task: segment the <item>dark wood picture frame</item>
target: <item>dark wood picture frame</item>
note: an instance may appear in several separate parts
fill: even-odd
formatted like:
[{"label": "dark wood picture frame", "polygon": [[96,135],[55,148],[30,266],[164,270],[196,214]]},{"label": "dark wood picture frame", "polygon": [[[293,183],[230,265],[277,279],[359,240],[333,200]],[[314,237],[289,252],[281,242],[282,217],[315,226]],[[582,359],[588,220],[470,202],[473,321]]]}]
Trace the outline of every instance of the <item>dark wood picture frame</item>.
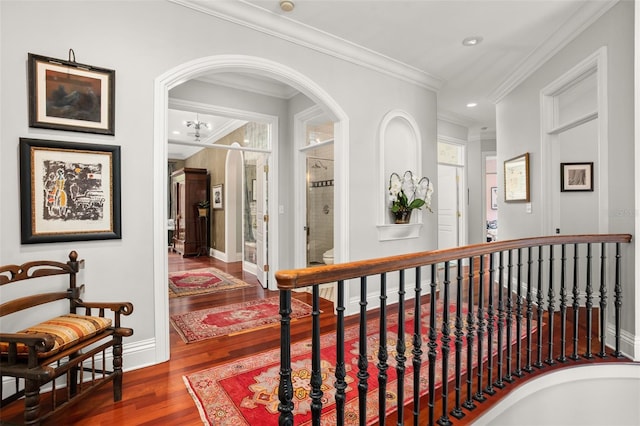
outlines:
[{"label": "dark wood picture frame", "polygon": [[121,239],[121,188],[120,150],[119,146],[20,138],[20,195],[21,217],[21,244],[116,239]]},{"label": "dark wood picture frame", "polygon": [[223,184],[212,185],[211,202],[213,210],[224,210],[223,197]]},{"label": "dark wood picture frame", "polygon": [[561,192],[590,192],[594,190],[593,162],[573,162],[571,163],[561,163],[560,178]]},{"label": "dark wood picture frame", "polygon": [[29,104],[29,127],[115,135],[115,71],[84,64],[28,53]]},{"label": "dark wood picture frame", "polygon": [[505,202],[530,202],[529,152],[510,159],[505,161],[504,162],[504,192]]}]

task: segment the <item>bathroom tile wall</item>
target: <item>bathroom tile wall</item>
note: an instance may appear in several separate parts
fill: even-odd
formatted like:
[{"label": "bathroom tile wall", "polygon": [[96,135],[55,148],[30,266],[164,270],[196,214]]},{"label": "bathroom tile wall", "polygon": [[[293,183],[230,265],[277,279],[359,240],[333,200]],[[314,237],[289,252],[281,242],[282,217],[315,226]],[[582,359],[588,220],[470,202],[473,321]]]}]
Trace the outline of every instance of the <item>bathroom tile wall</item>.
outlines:
[{"label": "bathroom tile wall", "polygon": [[334,190],[334,181],[333,160],[309,157],[308,160],[308,171],[309,175],[308,184],[307,210],[309,231],[308,246],[308,263],[323,263],[322,257],[325,252],[333,247]]}]

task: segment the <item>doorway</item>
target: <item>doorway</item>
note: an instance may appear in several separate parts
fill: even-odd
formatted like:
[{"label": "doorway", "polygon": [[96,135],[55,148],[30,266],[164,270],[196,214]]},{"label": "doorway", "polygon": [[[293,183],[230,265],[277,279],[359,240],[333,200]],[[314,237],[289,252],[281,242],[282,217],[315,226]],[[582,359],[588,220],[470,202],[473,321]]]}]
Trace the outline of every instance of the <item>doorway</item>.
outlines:
[{"label": "doorway", "polygon": [[297,213],[296,240],[296,267],[305,267],[317,265],[334,263],[335,179],[334,144],[334,124],[320,108],[312,107],[296,115],[294,119],[294,129],[299,155],[296,164],[296,192],[300,208]]},{"label": "doorway", "polygon": [[[188,80],[208,74],[229,72],[258,74],[263,77],[288,84],[303,92],[315,105],[321,105],[334,123],[335,143],[336,154],[334,163],[336,179],[340,184],[334,187],[335,212],[334,235],[348,236],[347,220],[349,193],[349,178],[346,160],[349,156],[349,138],[348,117],[331,96],[313,81],[296,71],[276,62],[263,58],[241,55],[220,55],[193,60],[170,69],[156,79],[154,95],[155,102],[154,117],[154,208],[153,227],[155,231],[154,257],[154,280],[155,332],[154,336],[155,362],[167,361],[170,355],[168,293],[166,278],[168,274],[166,250],[167,244],[167,178],[166,173],[168,132],[167,127],[167,110],[169,102],[169,90]],[[283,265],[293,265],[293,257],[286,233],[280,234],[279,229],[280,215],[291,215],[281,220],[292,220],[295,212],[291,197],[279,197],[278,191],[279,185],[278,173],[274,173],[267,182],[269,198],[268,211],[270,233],[268,237],[270,263],[269,272],[270,276]],[[343,238],[335,241],[337,258],[347,259],[347,240]],[[268,164],[270,170],[279,170],[278,144],[275,143]],[[276,289],[275,281],[269,279],[269,289]]]},{"label": "doorway", "polygon": [[306,210],[307,224],[305,228],[307,237],[307,266],[333,263],[333,217],[334,211],[333,188],[334,184],[333,173],[334,163],[331,155],[322,155],[322,151],[329,151],[332,155],[332,145],[316,151],[314,156],[307,156],[307,173]]},{"label": "doorway", "polygon": [[497,161],[495,152],[483,154],[484,186],[485,195],[484,200],[484,212],[486,227],[486,242],[498,241],[498,192],[497,169]]},{"label": "doorway", "polygon": [[[608,101],[607,78],[607,47],[602,47],[542,90],[541,95],[541,133],[541,161],[543,197],[543,231],[549,234],[607,233],[609,228],[609,216],[601,212],[608,212],[608,198],[603,188],[608,188],[608,150],[607,105]],[[561,186],[561,172],[563,163],[593,163],[593,184],[590,191],[565,191]]]},{"label": "doorway", "polygon": [[465,145],[439,140],[438,145],[438,184],[439,188],[437,192],[438,202],[438,249],[462,246],[465,242],[465,219],[466,214],[465,193]]}]

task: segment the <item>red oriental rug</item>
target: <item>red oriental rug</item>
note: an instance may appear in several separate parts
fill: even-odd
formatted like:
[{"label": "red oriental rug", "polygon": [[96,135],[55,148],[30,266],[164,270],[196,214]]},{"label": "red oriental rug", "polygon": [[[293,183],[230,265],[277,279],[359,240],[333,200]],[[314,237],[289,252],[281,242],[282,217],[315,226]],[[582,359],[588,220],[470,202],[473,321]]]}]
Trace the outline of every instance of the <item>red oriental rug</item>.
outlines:
[{"label": "red oriental rug", "polygon": [[[276,425],[278,421],[278,394],[280,359],[280,350],[276,349],[198,372],[184,377],[185,384],[201,414],[203,422],[210,425]],[[293,343],[291,348],[294,409],[294,425],[306,425],[311,423],[310,397],[311,355],[311,340]],[[357,385],[359,328],[355,326],[345,329],[346,391],[345,418],[348,424],[358,425],[358,392]],[[323,401],[322,425],[336,425],[335,397],[335,334],[321,335],[321,358]],[[379,322],[371,321],[368,325],[368,345],[369,375],[367,401],[367,419],[369,424],[376,422],[378,413],[378,391],[377,370],[379,338]],[[395,411],[397,405],[395,360],[397,335],[390,331],[387,335],[388,362],[387,407],[389,412]],[[411,359],[413,310],[407,310],[405,382],[405,404],[412,402],[413,388],[413,369]],[[423,316],[423,367],[420,373],[422,395],[426,394],[428,389],[427,327],[429,308],[425,305],[422,310]],[[438,353],[436,372],[436,389],[441,388],[442,378],[441,354]],[[452,349],[449,360],[448,381],[455,377],[454,353]],[[397,330],[397,314],[388,315],[388,330]],[[451,307],[451,325],[453,334],[455,321],[455,307]],[[454,347],[454,335],[450,346]],[[474,365],[478,357],[474,354]]]},{"label": "red oriental rug", "polygon": [[169,285],[169,297],[177,297],[191,295],[204,294],[241,288],[248,287],[252,285],[212,267],[169,273],[168,277]]},{"label": "red oriental rug", "polygon": [[[190,343],[225,335],[235,334],[280,324],[279,303],[279,296],[265,299],[256,300],[200,310],[170,316],[170,321],[179,334],[186,343]],[[293,298],[291,318],[294,319],[310,315],[312,311],[312,306]]]}]

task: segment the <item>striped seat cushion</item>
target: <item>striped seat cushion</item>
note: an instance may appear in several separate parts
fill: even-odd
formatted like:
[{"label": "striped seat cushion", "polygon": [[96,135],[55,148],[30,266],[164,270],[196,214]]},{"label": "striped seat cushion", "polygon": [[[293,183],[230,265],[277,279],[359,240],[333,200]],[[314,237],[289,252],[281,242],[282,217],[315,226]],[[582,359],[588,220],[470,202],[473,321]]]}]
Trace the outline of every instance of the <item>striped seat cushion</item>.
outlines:
[{"label": "striped seat cushion", "polygon": [[[18,332],[27,334],[42,333],[50,335],[55,341],[53,348],[49,351],[45,353],[39,353],[38,357],[48,357],[68,347],[93,336],[111,326],[112,321],[108,318],[71,314],[67,314],[46,321]],[[18,344],[17,349],[19,355],[28,355],[28,349],[26,345]],[[4,354],[8,353],[8,342],[0,342],[0,352]]]}]

